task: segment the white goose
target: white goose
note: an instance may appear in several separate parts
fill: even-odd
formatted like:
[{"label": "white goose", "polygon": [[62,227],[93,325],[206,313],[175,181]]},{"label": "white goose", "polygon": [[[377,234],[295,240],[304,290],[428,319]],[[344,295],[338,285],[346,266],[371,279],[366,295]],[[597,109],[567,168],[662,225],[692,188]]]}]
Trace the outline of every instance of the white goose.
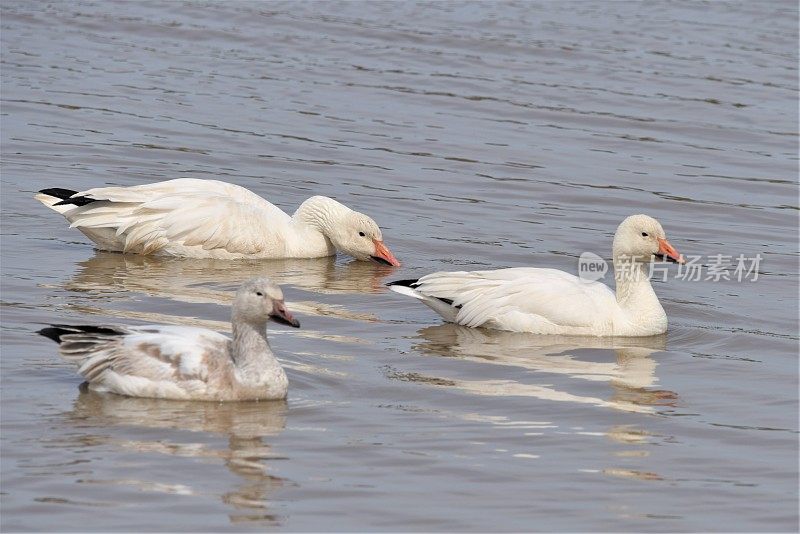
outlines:
[{"label": "white goose", "polygon": [[292,216],[254,193],[240,186],[219,181],[186,178],[129,187],[102,187],[79,192],[58,188],[42,189],[34,198],[65,216],[71,227],[77,228],[103,250],[197,258],[235,259],[246,258],[314,258],[331,256],[339,251],[364,261],[370,260],[399,267],[399,262],[383,243],[381,230],[370,217],[355,211],[328,197],[315,196],[305,200]]},{"label": "white goose", "polygon": [[232,309],[233,339],[208,329],[180,326],[81,326],[53,325],[37,332],[59,343],[62,357],[79,365],[78,370],[93,391],[139,397],[191,400],[222,401],[285,399],[289,385],[285,372],[271,350],[266,336],[266,324],[269,319],[298,328],[300,324],[286,309],[281,288],[263,276],[244,283],[237,292]]},{"label": "white goose", "polygon": [[541,268],[513,268],[497,270],[466,272],[436,272],[415,280],[396,281],[389,284],[391,290],[419,299],[448,321],[470,327],[484,327],[510,331],[545,334],[601,336],[649,336],[666,332],[668,323],[666,315],[649,281],[646,264],[657,258],[684,264],[684,258],[670,245],[659,222],[647,215],[634,215],[625,219],[618,227],[613,240],[613,260],[616,282],[616,293],[603,283],[586,281],[560,270]]}]

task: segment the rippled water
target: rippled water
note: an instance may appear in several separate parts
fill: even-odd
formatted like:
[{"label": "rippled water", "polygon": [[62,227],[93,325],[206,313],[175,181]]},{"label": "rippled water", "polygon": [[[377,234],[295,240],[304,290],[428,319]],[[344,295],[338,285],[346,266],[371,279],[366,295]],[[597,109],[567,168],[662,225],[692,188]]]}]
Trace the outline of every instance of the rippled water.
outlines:
[{"label": "rippled water", "polygon": [[[4,530],[622,530],[669,531],[798,529],[797,8],[796,3],[635,3],[631,2],[409,3],[5,2],[2,6],[2,525]],[[609,257],[611,235],[622,217],[640,211],[660,218],[673,244],[684,254],[763,255],[757,282],[672,280],[655,284],[672,324],[666,337],[634,340],[557,339],[456,328],[413,301],[386,291],[383,283],[436,270],[534,265],[574,271],[583,250]],[[84,237],[30,197],[41,187],[91,188],[102,184],[130,185],[178,177],[218,178],[244,185],[290,211],[312,193],[327,194],[377,218],[402,269],[332,259],[276,262],[224,262],[143,258],[96,252]],[[288,402],[224,405],[100,397],[79,392],[76,373],[35,330],[50,322],[178,323],[226,330],[232,289],[243,279],[263,272],[281,282],[304,329],[271,328],[273,346],[288,370],[291,387]]]}]

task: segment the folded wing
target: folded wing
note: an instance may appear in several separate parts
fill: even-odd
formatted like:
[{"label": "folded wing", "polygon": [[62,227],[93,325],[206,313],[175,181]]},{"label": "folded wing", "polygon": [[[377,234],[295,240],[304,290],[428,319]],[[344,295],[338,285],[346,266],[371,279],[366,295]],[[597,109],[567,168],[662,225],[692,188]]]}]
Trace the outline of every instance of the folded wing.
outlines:
[{"label": "folded wing", "polygon": [[286,213],[257,195],[242,187],[214,180],[178,179],[159,183],[130,187],[112,187],[91,189],[61,200],[42,193],[37,198],[66,217],[74,228],[78,228],[104,248],[146,254],[162,251],[178,255],[187,248],[197,248],[207,251],[221,250],[231,254],[254,255],[268,249],[275,254],[292,219]]},{"label": "folded wing", "polygon": [[600,283],[582,281],[573,275],[552,269],[526,268],[512,268],[499,270],[464,272],[437,272],[421,278],[411,287],[421,295],[434,298],[447,305],[451,312],[447,314],[431,306],[446,319],[469,327],[488,326],[508,330],[541,333],[563,333],[566,328],[578,334],[584,329],[596,329],[599,322],[610,320],[608,311],[616,301],[613,292],[606,286]]},{"label": "folded wing", "polygon": [[233,365],[227,359],[229,355],[229,338],[215,332],[199,328],[166,326],[120,327],[71,326],[67,327],[51,327],[40,332],[53,339],[52,330],[61,330],[57,335],[62,357],[78,365],[78,371],[94,390],[134,396],[170,398],[185,398],[206,392],[212,369]]}]

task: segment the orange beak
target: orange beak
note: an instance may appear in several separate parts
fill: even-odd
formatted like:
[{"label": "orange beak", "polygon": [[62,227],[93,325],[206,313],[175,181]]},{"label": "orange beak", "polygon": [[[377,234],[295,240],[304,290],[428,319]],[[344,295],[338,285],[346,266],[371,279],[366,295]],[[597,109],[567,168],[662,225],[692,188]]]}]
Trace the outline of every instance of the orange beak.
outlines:
[{"label": "orange beak", "polygon": [[381,240],[374,239],[373,241],[375,248],[375,253],[371,257],[372,260],[381,264],[399,267],[401,264]]},{"label": "orange beak", "polygon": [[686,263],[682,255],[665,239],[660,238],[658,239],[659,247],[658,251],[656,255],[660,257],[664,260],[681,264]]}]

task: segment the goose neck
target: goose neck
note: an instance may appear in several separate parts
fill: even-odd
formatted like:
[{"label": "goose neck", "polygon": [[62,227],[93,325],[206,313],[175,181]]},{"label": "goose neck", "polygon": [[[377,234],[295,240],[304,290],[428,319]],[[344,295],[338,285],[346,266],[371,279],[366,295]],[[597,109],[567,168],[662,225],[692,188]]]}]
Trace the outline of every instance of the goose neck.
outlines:
[{"label": "goose neck", "polygon": [[336,224],[349,209],[340,203],[330,198],[321,196],[315,196],[308,199],[301,204],[293,215],[293,219],[297,222],[307,225],[316,229],[322,234],[327,236],[332,233]]},{"label": "goose neck", "polygon": [[232,324],[233,333],[232,350],[232,356],[235,365],[243,374],[256,373],[264,365],[265,361],[273,360],[274,356],[267,340],[266,327],[266,321],[255,323],[243,320],[234,313]]},{"label": "goose neck", "polygon": [[616,286],[616,298],[621,307],[630,307],[634,306],[643,299],[648,300],[651,295],[655,298],[645,265],[642,263],[627,257],[615,255],[613,261]]}]

